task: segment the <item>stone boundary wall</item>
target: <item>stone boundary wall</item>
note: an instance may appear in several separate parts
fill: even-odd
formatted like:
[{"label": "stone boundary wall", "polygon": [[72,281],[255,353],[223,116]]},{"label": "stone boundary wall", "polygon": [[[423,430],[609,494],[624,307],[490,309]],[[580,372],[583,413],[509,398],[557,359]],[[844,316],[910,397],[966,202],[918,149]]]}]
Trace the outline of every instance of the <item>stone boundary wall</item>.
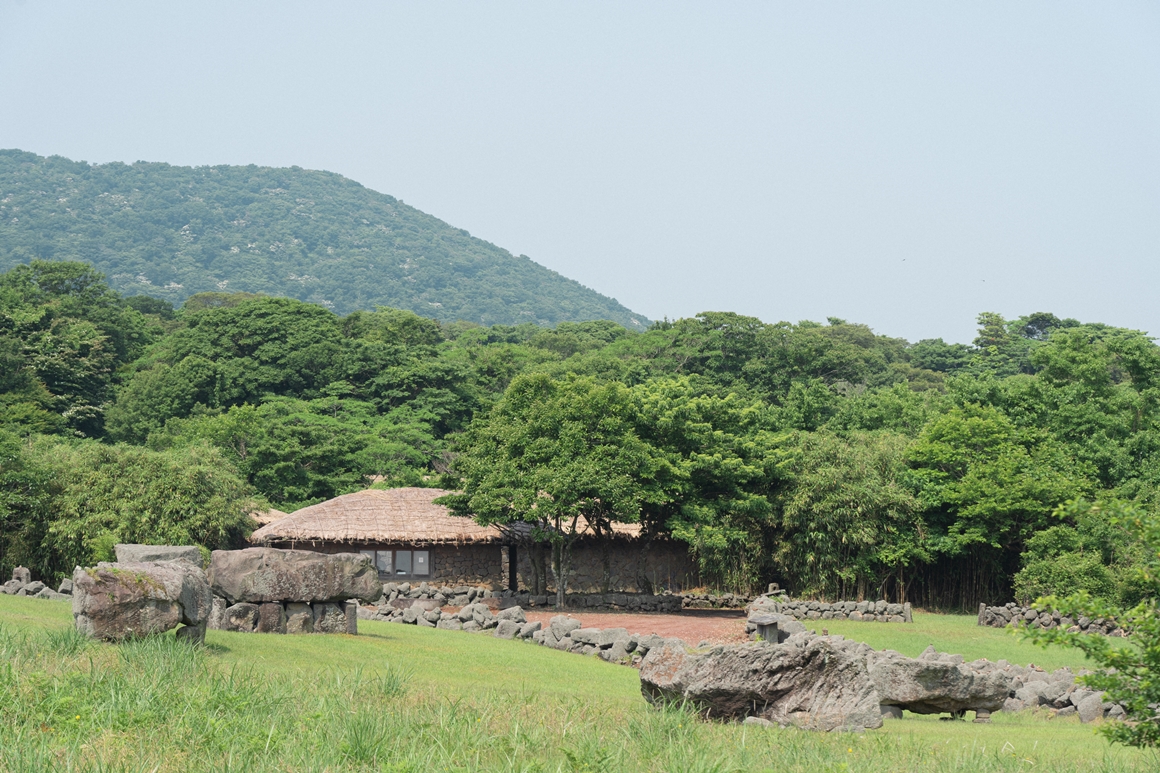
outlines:
[{"label": "stone boundary wall", "polygon": [[53,591],[51,587],[42,582],[31,580],[31,571],[24,567],[15,567],[12,572],[12,578],[0,587],[0,594],[58,600],[70,600],[73,592],[73,582],[70,578],[62,580],[57,591]]},{"label": "stone boundary wall", "polygon": [[810,601],[796,601],[783,597],[761,596],[747,607],[752,612],[757,612],[788,615],[798,620],[844,620],[901,623],[913,623],[911,606],[909,602],[903,604],[891,603],[884,600],[855,602],[851,601],[830,602]]},{"label": "stone boundary wall", "polygon": [[1100,619],[1094,620],[1082,616],[1077,620],[1062,615],[1058,612],[1047,612],[1010,602],[1002,606],[989,606],[980,602],[977,620],[977,625],[991,627],[1023,626],[1048,629],[1062,628],[1070,632],[1080,632],[1114,636],[1125,636],[1126,632],[1113,621]]}]

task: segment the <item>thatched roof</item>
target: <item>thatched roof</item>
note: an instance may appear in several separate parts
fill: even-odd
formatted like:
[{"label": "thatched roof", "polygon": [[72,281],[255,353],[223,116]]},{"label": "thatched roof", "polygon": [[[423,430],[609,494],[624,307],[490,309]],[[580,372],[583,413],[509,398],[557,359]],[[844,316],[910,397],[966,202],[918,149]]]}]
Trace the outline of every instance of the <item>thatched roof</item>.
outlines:
[{"label": "thatched roof", "polygon": [[[399,488],[385,490],[371,489],[341,496],[294,512],[262,526],[250,536],[251,543],[298,542],[373,542],[419,544],[472,544],[505,542],[509,539],[497,527],[480,525],[470,518],[453,515],[445,506],[434,504],[434,499],[453,492],[429,488]],[[632,539],[640,535],[640,526],[615,523],[613,531],[616,537]]]},{"label": "thatched roof", "polygon": [[502,542],[502,535],[497,528],[481,526],[470,518],[452,515],[445,506],[433,504],[434,499],[453,492],[428,488],[399,488],[386,490],[370,489],[338,497],[297,511],[257,530],[250,537],[251,543],[288,542],[390,542],[432,544],[456,544]]},{"label": "thatched roof", "polygon": [[286,517],[288,514],[282,511],[273,508],[263,511],[255,511],[250,513],[251,516],[261,527]]}]

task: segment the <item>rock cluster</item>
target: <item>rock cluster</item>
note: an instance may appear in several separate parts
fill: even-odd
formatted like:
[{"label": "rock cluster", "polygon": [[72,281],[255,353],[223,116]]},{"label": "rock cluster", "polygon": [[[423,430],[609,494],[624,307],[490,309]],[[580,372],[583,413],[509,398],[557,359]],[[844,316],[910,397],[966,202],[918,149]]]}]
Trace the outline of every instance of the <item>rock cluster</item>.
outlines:
[{"label": "rock cluster", "polygon": [[77,630],[93,638],[115,641],[165,632],[179,627],[177,637],[194,642],[203,642],[212,602],[209,584],[202,568],[184,560],[167,561],[101,563],[91,568],[76,567],[73,576],[72,609]]},{"label": "rock cluster", "polygon": [[1076,713],[1084,723],[1101,718],[1116,719],[1124,717],[1124,709],[1117,704],[1104,700],[1104,693],[1075,684],[1076,674],[1066,668],[1048,672],[1033,666],[1022,667],[1009,665],[1003,660],[994,665],[1007,681],[1009,693],[1003,707],[1004,711],[1019,711],[1027,709],[1048,710],[1055,716],[1065,716]]},{"label": "rock cluster", "polygon": [[32,581],[30,569],[24,567],[17,567],[13,569],[11,579],[0,586],[0,592],[5,594],[55,600],[70,600],[73,590],[73,582],[69,579],[63,579],[56,591],[41,581]]},{"label": "rock cluster", "polygon": [[980,603],[977,621],[980,626],[1000,627],[1013,626],[1023,626],[1049,629],[1062,628],[1070,632],[1094,633],[1112,636],[1124,636],[1125,632],[1113,621],[1083,617],[1073,619],[1056,612],[1042,611],[1010,602],[1002,606],[990,606]]},{"label": "rock cluster", "polygon": [[763,595],[748,605],[747,609],[751,614],[777,614],[786,615],[799,620],[845,620],[908,623],[913,622],[910,603],[901,604],[891,603],[884,600],[856,602],[852,601],[832,602],[806,601],[794,601],[785,596],[778,597]]},{"label": "rock cluster", "polygon": [[236,551],[214,551],[210,556],[209,581],[213,595],[208,624],[210,628],[229,631],[263,633],[357,633],[358,601],[373,603],[382,596],[383,589],[371,560],[360,554],[349,553],[335,554],[267,548],[250,548]]}]

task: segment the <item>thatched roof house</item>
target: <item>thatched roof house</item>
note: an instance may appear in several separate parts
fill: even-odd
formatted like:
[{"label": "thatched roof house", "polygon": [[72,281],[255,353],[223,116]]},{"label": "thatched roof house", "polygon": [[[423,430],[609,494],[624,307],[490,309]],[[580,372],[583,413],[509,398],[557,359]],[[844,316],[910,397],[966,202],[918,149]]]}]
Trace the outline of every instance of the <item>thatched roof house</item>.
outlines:
[{"label": "thatched roof house", "polygon": [[[260,527],[249,537],[253,544],[330,552],[361,552],[373,558],[383,579],[485,585],[495,588],[546,587],[543,555],[523,555],[529,551],[518,550],[512,535],[492,526],[481,526],[471,518],[454,515],[445,507],[432,501],[451,492],[429,488],[399,488],[386,490],[370,489],[341,496],[297,511]],[[631,591],[641,584],[642,560],[663,585],[682,585],[692,570],[685,548],[666,543],[645,557],[632,543],[641,535],[639,526],[616,524],[611,539],[595,540],[591,534],[573,549],[574,580],[570,584],[573,590],[612,588]]]},{"label": "thatched roof house", "polygon": [[386,490],[370,489],[337,497],[299,510],[255,531],[249,539],[254,543],[288,542],[309,544],[328,543],[401,542],[426,545],[447,544],[502,543],[504,537],[497,528],[481,526],[470,518],[452,515],[445,506],[435,504],[432,500],[453,492],[430,488],[399,488]]}]

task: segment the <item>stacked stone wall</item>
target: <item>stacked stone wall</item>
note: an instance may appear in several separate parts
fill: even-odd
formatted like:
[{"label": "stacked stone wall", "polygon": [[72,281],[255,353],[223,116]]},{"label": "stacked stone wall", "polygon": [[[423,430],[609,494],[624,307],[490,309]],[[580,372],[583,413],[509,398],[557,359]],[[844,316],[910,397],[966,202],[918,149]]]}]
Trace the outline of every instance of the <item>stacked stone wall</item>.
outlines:
[{"label": "stacked stone wall", "polygon": [[762,613],[787,615],[799,620],[846,620],[876,622],[907,623],[913,622],[911,606],[909,602],[902,604],[888,602],[884,600],[872,601],[844,601],[832,602],[810,601],[794,601],[785,596],[779,597],[762,596],[747,607],[752,613]]},{"label": "stacked stone wall", "polygon": [[1002,606],[990,606],[980,603],[977,620],[977,625],[991,627],[1015,627],[1022,626],[1047,629],[1061,628],[1070,632],[1079,632],[1115,636],[1124,636],[1125,632],[1113,620],[1093,619],[1085,617],[1074,619],[1053,611],[1040,610],[1010,602]]}]

